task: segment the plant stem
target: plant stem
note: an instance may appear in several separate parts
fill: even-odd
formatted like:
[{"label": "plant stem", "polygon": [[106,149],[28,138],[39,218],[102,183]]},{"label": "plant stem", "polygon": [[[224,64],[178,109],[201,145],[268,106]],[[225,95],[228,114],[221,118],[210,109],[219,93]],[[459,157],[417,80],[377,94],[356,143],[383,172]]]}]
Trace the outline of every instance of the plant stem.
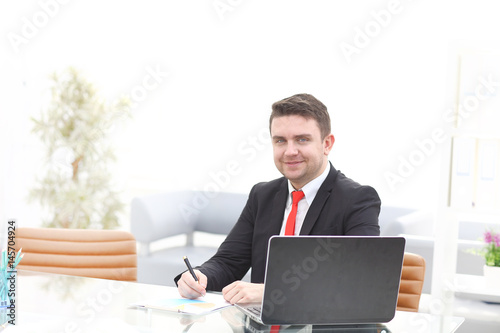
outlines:
[{"label": "plant stem", "polygon": [[83,157],[84,156],[80,156],[72,162],[73,172],[72,176],[72,180],[76,182],[78,177],[77,174],[78,174],[78,170],[79,164]]}]

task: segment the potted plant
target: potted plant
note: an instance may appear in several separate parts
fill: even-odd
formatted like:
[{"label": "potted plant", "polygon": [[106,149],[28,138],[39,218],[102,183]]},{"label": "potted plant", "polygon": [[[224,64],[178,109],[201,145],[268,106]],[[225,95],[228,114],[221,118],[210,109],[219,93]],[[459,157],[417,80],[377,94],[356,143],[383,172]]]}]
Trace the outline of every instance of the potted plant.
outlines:
[{"label": "potted plant", "polygon": [[482,253],[485,259],[484,274],[486,281],[487,286],[491,288],[500,289],[500,233],[496,233],[490,230],[485,232],[483,240],[485,244],[485,246],[482,251]]},{"label": "potted plant", "polygon": [[38,199],[42,207],[46,208],[48,216],[43,220],[43,226],[63,228],[87,228],[110,229],[118,226],[118,216],[124,207],[119,192],[113,189],[112,174],[108,164],[113,161],[114,156],[108,134],[119,118],[129,115],[130,100],[123,98],[114,103],[108,103],[101,98],[93,84],[89,83],[74,67],[52,75],[51,102],[38,119],[33,118],[34,124],[33,132],[37,134],[46,146],[47,162],[45,168],[41,167],[40,171],[45,173],[31,193],[31,198]]}]

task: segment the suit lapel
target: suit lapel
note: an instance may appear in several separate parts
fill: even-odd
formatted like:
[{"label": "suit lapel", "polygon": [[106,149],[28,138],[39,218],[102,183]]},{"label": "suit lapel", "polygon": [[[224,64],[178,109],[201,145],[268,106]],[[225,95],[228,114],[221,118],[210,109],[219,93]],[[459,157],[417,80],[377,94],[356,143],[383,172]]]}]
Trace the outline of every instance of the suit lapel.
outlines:
[{"label": "suit lapel", "polygon": [[309,208],[300,232],[300,235],[309,235],[313,227],[317,221],[320,214],[328,198],[330,197],[338,171],[330,163],[330,169],[329,173],[327,177],[319,189],[310,208]]},{"label": "suit lapel", "polygon": [[270,224],[270,230],[273,235],[279,234],[281,229],[284,216],[284,211],[287,199],[288,191],[288,185],[287,181],[284,177],[283,182],[274,197]]}]

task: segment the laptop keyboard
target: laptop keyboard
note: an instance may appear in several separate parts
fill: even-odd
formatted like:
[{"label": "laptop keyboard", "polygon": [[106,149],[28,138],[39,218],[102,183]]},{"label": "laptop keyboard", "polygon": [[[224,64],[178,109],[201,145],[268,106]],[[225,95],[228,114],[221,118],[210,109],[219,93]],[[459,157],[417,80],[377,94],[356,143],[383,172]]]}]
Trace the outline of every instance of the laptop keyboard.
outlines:
[{"label": "laptop keyboard", "polygon": [[258,317],[260,317],[262,308],[259,306],[255,306],[253,307],[247,307],[246,310]]}]

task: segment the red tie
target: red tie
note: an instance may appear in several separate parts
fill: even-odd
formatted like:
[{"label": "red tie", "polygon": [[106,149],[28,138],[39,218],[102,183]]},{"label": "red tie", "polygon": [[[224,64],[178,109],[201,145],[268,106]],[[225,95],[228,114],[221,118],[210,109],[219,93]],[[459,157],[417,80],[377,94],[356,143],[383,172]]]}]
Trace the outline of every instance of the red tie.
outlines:
[{"label": "red tie", "polygon": [[268,332],[273,333],[278,333],[280,330],[280,325],[273,325],[270,327],[270,331]]},{"label": "red tie", "polygon": [[295,224],[297,212],[298,204],[300,200],[304,197],[304,195],[303,191],[293,191],[292,194],[292,208],[286,222],[285,232],[285,236],[294,235],[295,231]]},{"label": "red tie", "polygon": [[[295,227],[296,215],[297,213],[298,203],[304,196],[304,195],[303,191],[293,191],[292,194],[292,208],[287,219],[285,230],[285,236],[292,236],[294,235]],[[270,329],[270,333],[278,333],[280,330],[280,325],[273,325]]]}]

